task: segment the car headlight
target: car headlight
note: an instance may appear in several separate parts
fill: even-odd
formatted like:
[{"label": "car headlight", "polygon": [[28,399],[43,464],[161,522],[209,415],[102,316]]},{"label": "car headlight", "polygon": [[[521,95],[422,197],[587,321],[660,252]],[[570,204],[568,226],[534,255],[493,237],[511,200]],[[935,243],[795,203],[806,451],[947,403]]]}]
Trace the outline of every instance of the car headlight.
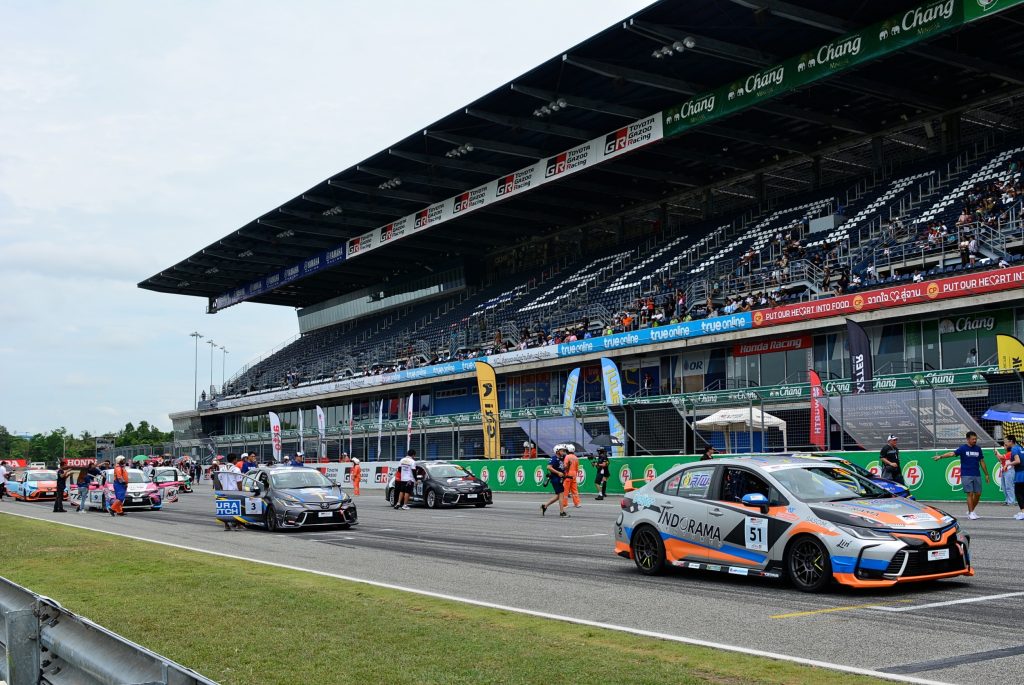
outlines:
[{"label": "car headlight", "polygon": [[871,528],[836,524],[837,528],[847,534],[859,539],[866,540],[894,540],[895,538],[890,534],[886,532]]},{"label": "car headlight", "polygon": [[278,497],[277,500],[282,505],[291,507],[302,506],[302,502],[298,499],[293,497]]},{"label": "car headlight", "polygon": [[454,493],[452,492],[457,492],[457,489],[446,486],[442,486],[443,491],[445,492]]}]

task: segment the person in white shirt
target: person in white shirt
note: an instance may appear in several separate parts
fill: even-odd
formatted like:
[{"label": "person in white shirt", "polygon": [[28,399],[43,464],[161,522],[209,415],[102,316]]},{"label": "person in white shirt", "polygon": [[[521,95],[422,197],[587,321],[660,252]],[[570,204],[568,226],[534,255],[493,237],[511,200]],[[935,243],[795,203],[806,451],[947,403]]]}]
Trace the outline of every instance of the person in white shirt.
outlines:
[{"label": "person in white shirt", "polygon": [[399,494],[395,508],[409,510],[408,502],[413,490],[415,478],[415,465],[416,449],[409,449],[406,456],[399,463],[399,480],[396,480],[396,487],[400,486]]},{"label": "person in white shirt", "polygon": [[146,463],[142,469],[145,479],[148,481],[152,480],[152,477],[154,468],[151,463]]}]

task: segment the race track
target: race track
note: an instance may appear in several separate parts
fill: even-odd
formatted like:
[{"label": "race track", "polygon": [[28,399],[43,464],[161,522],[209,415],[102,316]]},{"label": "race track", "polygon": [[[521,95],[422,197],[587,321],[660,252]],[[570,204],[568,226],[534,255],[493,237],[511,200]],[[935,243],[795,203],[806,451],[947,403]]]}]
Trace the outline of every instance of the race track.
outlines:
[{"label": "race track", "polygon": [[[1012,520],[1013,508],[983,504],[979,521],[960,520],[972,538],[976,577],[869,592],[839,589],[820,595],[807,595],[791,589],[783,582],[690,571],[672,571],[656,579],[639,575],[631,562],[613,556],[612,526],[618,510],[618,497],[599,502],[589,499],[567,519],[539,515],[540,496],[496,494],[494,505],[485,509],[395,511],[386,504],[380,491],[369,491],[358,499],[360,525],[350,530],[323,530],[272,535],[258,530],[226,533],[212,517],[212,492],[204,485],[158,512],[140,512],[116,519],[97,512],[53,514],[47,504],[0,502],[0,513],[12,512],[203,549],[538,611],[945,682],[980,684],[1021,682],[1024,674],[1024,641],[1020,629],[1024,605],[1024,522]],[[962,518],[963,504],[939,505]]]}]

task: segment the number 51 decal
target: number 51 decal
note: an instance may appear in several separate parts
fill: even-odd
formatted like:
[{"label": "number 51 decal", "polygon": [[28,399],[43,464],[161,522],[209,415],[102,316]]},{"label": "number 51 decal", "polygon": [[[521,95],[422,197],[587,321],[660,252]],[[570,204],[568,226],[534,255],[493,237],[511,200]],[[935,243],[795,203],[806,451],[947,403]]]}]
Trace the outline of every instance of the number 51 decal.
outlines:
[{"label": "number 51 decal", "polygon": [[751,517],[747,517],[745,525],[745,545],[747,549],[766,552],[767,550],[767,526],[768,520],[764,518]]}]

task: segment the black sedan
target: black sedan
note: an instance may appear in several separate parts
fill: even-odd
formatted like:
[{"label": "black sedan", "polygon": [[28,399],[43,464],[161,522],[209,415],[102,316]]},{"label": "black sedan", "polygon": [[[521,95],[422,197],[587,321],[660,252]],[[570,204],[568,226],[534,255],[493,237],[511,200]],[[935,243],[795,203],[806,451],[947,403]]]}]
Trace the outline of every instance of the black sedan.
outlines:
[{"label": "black sedan", "polygon": [[[271,532],[286,529],[327,526],[349,527],[358,523],[356,507],[351,497],[317,470],[303,467],[269,466],[251,470],[246,474],[222,479],[222,486],[217,489],[215,498],[216,516],[220,521],[262,526]],[[233,482],[239,480],[236,487]]]},{"label": "black sedan", "polygon": [[[415,482],[413,491],[410,497],[410,503],[422,503],[431,509],[442,506],[473,505],[479,507],[484,507],[492,503],[492,492],[489,486],[460,465],[441,461],[417,461],[415,468]],[[385,487],[385,496],[388,502],[393,505],[397,502],[398,493],[396,492],[394,475]]]}]

